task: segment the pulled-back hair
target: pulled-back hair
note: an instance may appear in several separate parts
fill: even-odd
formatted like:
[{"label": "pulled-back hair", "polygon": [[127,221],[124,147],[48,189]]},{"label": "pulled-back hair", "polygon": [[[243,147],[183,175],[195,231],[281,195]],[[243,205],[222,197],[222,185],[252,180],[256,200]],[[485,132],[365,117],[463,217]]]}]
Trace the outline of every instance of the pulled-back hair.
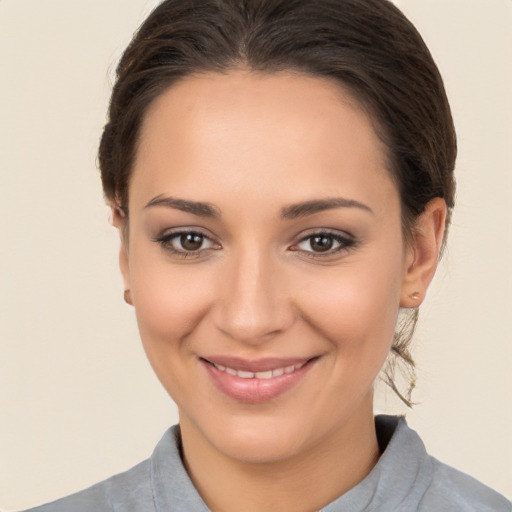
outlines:
[{"label": "pulled-back hair", "polygon": [[[362,107],[370,113],[378,134],[388,147],[389,171],[397,186],[401,200],[403,230],[406,238],[413,232],[415,221],[430,200],[436,197],[444,198],[448,207],[447,226],[454,203],[455,184],[453,175],[456,153],[456,137],[449,106],[441,77],[429,51],[418,32],[399,10],[389,0],[166,0],[153,11],[140,28],[121,58],[111,98],[108,122],[104,129],[99,150],[99,162],[105,196],[110,203],[119,205],[129,218],[128,190],[142,122],[150,104],[168,88],[181,79],[196,73],[228,71],[241,68],[267,73],[291,70],[333,80],[357,99]],[[383,378],[409,406],[414,381],[414,363],[408,350],[418,313],[416,309],[409,312],[397,330]],[[395,384],[394,373],[397,360],[403,362],[410,378],[408,389],[401,393]]]}]

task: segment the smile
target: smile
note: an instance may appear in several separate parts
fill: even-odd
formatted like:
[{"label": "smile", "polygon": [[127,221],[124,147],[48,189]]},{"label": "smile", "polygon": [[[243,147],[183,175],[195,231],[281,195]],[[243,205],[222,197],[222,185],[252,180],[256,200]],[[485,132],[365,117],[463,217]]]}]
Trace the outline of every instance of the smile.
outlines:
[{"label": "smile", "polygon": [[221,365],[219,365],[212,363],[214,367],[221,371],[225,372],[230,375],[239,377],[245,379],[270,379],[274,377],[278,377],[283,375],[292,373],[297,370],[303,367],[306,362],[295,365],[291,365],[270,370],[264,371],[253,372],[244,370],[239,370]]},{"label": "smile", "polygon": [[199,358],[202,364],[215,387],[232,400],[249,404],[258,404],[267,402],[278,397],[294,387],[301,382],[310,369],[319,358],[269,359],[250,362],[238,358]]}]

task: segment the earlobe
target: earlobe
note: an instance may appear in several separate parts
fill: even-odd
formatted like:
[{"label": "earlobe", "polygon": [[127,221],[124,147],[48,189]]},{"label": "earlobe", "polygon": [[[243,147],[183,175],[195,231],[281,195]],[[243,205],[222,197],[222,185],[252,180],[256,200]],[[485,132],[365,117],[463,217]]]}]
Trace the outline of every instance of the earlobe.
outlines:
[{"label": "earlobe", "polygon": [[[119,254],[119,265],[123,281],[124,287],[125,292],[130,289],[129,264],[129,258],[128,253],[124,239],[121,233],[121,238]],[[130,297],[130,301],[126,301],[126,292],[125,295],[125,301],[131,305],[131,294]]]},{"label": "earlobe", "polygon": [[131,304],[131,294],[127,302],[127,295],[126,291],[130,291],[129,264],[128,243],[126,235],[126,216],[124,210],[116,203],[111,203],[112,223],[118,230],[120,238],[119,261],[119,265],[123,281],[125,293],[124,296],[127,303]]},{"label": "earlobe", "polygon": [[415,308],[419,306],[425,297],[436,270],[443,241],[447,211],[446,202],[441,198],[433,198],[426,206],[424,211],[417,220],[406,259],[401,295],[400,306],[404,308]]}]

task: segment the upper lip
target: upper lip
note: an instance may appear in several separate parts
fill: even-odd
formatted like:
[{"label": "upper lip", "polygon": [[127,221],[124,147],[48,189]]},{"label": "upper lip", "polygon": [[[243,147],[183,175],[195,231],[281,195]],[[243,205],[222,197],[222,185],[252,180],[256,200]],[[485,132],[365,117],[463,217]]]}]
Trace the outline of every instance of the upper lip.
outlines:
[{"label": "upper lip", "polygon": [[295,365],[304,364],[314,358],[310,357],[300,357],[280,358],[274,357],[251,360],[235,357],[218,355],[220,356],[202,356],[201,359],[214,364],[238,370],[254,372],[262,372]]}]

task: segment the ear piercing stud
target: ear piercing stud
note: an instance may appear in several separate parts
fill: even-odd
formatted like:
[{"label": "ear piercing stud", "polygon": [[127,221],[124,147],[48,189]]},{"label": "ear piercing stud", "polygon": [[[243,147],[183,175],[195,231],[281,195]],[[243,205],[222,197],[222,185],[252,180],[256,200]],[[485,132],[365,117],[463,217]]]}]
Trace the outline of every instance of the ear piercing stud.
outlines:
[{"label": "ear piercing stud", "polygon": [[415,292],[409,295],[409,296],[412,300],[417,301],[421,298],[419,297],[421,297],[419,292]]},{"label": "ear piercing stud", "polygon": [[126,289],[125,291],[124,289],[124,300],[127,304],[132,305],[133,305],[131,294],[131,293],[130,289]]}]

